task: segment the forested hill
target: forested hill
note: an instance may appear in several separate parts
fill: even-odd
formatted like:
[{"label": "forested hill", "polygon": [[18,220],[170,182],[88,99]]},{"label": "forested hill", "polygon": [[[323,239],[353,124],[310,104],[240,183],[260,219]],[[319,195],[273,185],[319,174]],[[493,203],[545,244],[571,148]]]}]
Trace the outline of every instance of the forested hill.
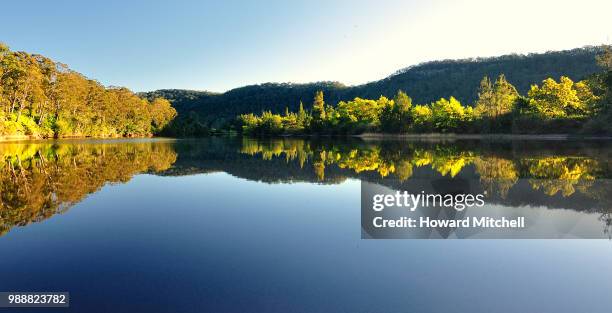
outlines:
[{"label": "forested hill", "polygon": [[471,104],[476,100],[479,83],[484,76],[495,77],[504,73],[508,81],[514,85],[521,94],[526,93],[532,84],[538,84],[548,77],[556,79],[563,75],[568,77],[575,81],[581,80],[594,73],[601,71],[594,57],[603,50],[599,47],[585,47],[571,50],[550,52],[538,54],[519,55],[515,54],[496,57],[455,60],[432,61],[403,69],[385,79],[354,87],[355,92],[360,96],[367,98],[377,98],[381,95],[392,96],[400,89],[406,91],[416,103],[428,103],[443,97],[453,96],[463,103]]},{"label": "forested hill", "polygon": [[161,90],[143,93],[144,97],[153,98],[160,96],[170,100],[178,111],[180,119],[196,119],[205,123],[212,122],[218,126],[221,121],[233,118],[239,114],[267,110],[279,113],[284,111],[286,107],[293,111],[297,111],[301,100],[306,108],[310,108],[315,91],[321,90],[325,93],[325,102],[334,104],[341,100],[347,100],[357,97],[375,99],[382,95],[392,97],[399,89],[403,90],[413,99],[413,103],[428,103],[443,97],[453,96],[463,103],[471,104],[476,100],[479,83],[484,76],[495,77],[502,73],[506,75],[509,82],[516,86],[520,93],[525,93],[532,84],[539,83],[547,77],[559,78],[562,74],[576,81],[601,70],[595,62],[595,56],[602,51],[602,47],[587,47],[570,50],[524,55],[507,55],[498,57],[435,61],[420,64],[403,69],[384,79],[357,86],[347,86],[337,82],[321,82],[305,84],[271,83],[241,87],[222,93],[182,90]]}]

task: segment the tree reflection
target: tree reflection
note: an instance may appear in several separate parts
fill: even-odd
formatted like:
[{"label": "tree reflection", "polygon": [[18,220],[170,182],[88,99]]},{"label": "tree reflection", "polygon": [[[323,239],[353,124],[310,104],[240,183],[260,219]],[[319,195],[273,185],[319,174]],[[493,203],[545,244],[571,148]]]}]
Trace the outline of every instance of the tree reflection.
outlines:
[{"label": "tree reflection", "polygon": [[162,171],[167,169],[175,162],[177,155],[171,145],[167,143],[109,144],[55,144],[13,143],[0,146],[0,202],[0,235],[5,233],[15,226],[23,226],[33,222],[41,221],[66,210],[89,194],[95,192],[107,183],[117,183],[126,182],[137,173]]},{"label": "tree reflection", "polygon": [[334,142],[313,142],[293,138],[289,139],[269,139],[265,140],[243,139],[240,151],[253,156],[260,155],[263,160],[270,160],[274,157],[284,157],[287,163],[299,158],[300,168],[309,162],[318,180],[325,180],[325,172],[331,165],[358,175],[376,173],[381,179],[390,178],[404,182],[412,177],[415,169],[428,168],[445,177],[454,178],[464,171],[477,175],[484,191],[505,198],[520,178],[528,179],[532,190],[540,190],[549,197],[560,193],[565,198],[579,191],[585,195],[596,178],[607,178],[609,174],[604,161],[572,151],[566,156],[564,151],[553,151],[540,154],[521,151],[518,155],[480,146],[464,147],[455,143],[409,143],[390,145],[384,142],[369,142],[353,145]]},{"label": "tree reflection", "polygon": [[597,161],[590,159],[573,157],[546,157],[538,159],[526,158],[520,161],[526,168],[529,174],[531,186],[535,189],[542,189],[546,194],[551,196],[560,193],[566,197],[571,195],[578,189],[584,192],[592,183],[595,178],[597,172],[600,168]]},{"label": "tree reflection", "polygon": [[484,190],[485,190],[490,194],[497,194],[504,198],[506,197],[509,191],[519,178],[518,171],[513,161],[511,160],[493,156],[489,157],[485,156],[475,158],[474,163],[477,172],[480,176],[480,180]]},{"label": "tree reflection", "polygon": [[[451,184],[457,180],[474,180],[481,190],[487,192],[490,202],[511,206],[528,205],[541,205],[582,210],[592,209],[595,204],[601,214],[612,212],[609,194],[612,189],[608,157],[610,150],[605,145],[570,148],[552,145],[516,143],[496,144],[477,142],[436,142],[343,140],[287,138],[273,139],[240,138],[210,138],[201,140],[87,143],[66,141],[35,143],[0,143],[0,235],[15,227],[44,220],[69,208],[108,183],[125,183],[138,173],[154,173],[158,175],[189,175],[222,171],[238,177],[269,183],[290,183],[298,181],[329,184],[339,183],[349,178],[364,180],[394,188],[421,188],[419,181],[443,180]],[[602,215],[608,222],[610,215]]]}]

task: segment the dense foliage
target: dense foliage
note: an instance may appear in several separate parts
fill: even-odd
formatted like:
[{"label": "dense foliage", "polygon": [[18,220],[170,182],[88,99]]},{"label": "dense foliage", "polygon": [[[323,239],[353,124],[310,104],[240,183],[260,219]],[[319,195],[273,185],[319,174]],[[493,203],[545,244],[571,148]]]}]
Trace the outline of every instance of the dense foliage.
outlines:
[{"label": "dense foliage", "polygon": [[478,98],[478,86],[484,76],[497,77],[504,72],[507,80],[512,82],[519,93],[526,94],[532,85],[550,77],[566,76],[574,81],[580,81],[599,71],[594,57],[602,51],[602,47],[588,47],[573,50],[524,55],[511,55],[489,58],[435,61],[409,67],[381,80],[358,86],[348,86],[335,82],[322,82],[306,84],[270,83],[241,87],[222,93],[215,93],[179,90],[162,90],[142,94],[150,98],[161,96],[170,100],[180,114],[173,128],[177,134],[196,134],[200,131],[221,127],[238,115],[253,112],[259,113],[266,111],[282,114],[286,108],[293,112],[299,111],[299,102],[308,103],[316,91],[323,91],[327,102],[334,105],[341,101],[349,101],[357,97],[368,99],[376,99],[382,96],[393,98],[398,90],[402,90],[409,94],[415,103],[432,103],[443,97],[453,96],[462,103],[474,103]]},{"label": "dense foliage", "polygon": [[89,79],[61,64],[41,55],[10,51],[6,46],[0,43],[0,136],[26,136],[47,138],[54,137],[88,136],[103,137],[132,136],[147,136],[160,131],[176,116],[176,111],[167,100],[160,98],[148,100],[139,97],[126,88],[106,88],[96,81]]},{"label": "dense foliage", "polygon": [[612,133],[612,47],[608,47],[602,54],[597,57],[598,64],[604,69],[604,71],[593,76],[589,81],[589,85],[594,91],[599,98],[596,104],[596,110],[600,113],[587,123],[586,128],[588,132],[597,133]]},{"label": "dense foliage", "polygon": [[610,126],[600,125],[596,127],[592,122],[610,115],[610,103],[609,66],[610,52],[608,48],[599,59],[605,71],[586,80],[575,82],[568,77],[562,75],[558,81],[551,78],[544,79],[540,85],[534,84],[524,96],[501,73],[493,83],[487,76],[483,78],[478,89],[478,97],[473,105],[463,105],[456,97],[441,98],[428,104],[414,105],[412,99],[402,91],[398,91],[392,100],[382,95],[377,99],[365,99],[357,97],[349,101],[341,101],[335,105],[326,104],[322,91],[316,91],[311,111],[305,111],[301,102],[297,114],[286,109],[284,114],[278,114],[265,110],[261,115],[243,114],[238,117],[239,130],[249,134],[350,134],[368,132],[387,132],[391,133],[450,132],[468,133],[511,132],[517,133],[584,132],[606,133],[611,131]]}]

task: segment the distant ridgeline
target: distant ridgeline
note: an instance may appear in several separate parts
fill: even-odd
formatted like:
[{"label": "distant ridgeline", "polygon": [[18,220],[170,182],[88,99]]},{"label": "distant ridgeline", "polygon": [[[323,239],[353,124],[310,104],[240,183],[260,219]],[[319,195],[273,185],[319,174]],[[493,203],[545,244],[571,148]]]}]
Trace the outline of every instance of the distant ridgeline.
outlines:
[{"label": "distant ridgeline", "polygon": [[61,137],[118,137],[149,136],[162,130],[176,115],[176,111],[167,100],[158,97],[150,100],[141,98],[126,88],[112,87],[105,87],[96,81],[89,79],[61,64],[41,55],[12,51],[0,42],[0,137],[11,137],[15,138],[26,137],[40,138]]},{"label": "distant ridgeline", "polygon": [[[237,115],[250,113],[259,114],[267,110],[271,113],[282,114],[286,111],[298,113],[301,102],[306,111],[311,112],[313,105],[313,97],[317,91],[322,91],[325,96],[325,106],[336,107],[340,101],[348,102],[356,98],[377,100],[382,96],[391,100],[400,89],[409,96],[412,103],[428,105],[443,98],[453,97],[459,103],[465,103],[464,107],[475,107],[482,89],[483,77],[495,78],[502,74],[507,82],[515,89],[517,94],[526,96],[533,84],[542,84],[545,79],[551,78],[557,81],[563,76],[574,82],[594,77],[594,74],[602,72],[602,68],[596,60],[596,56],[603,53],[605,47],[587,47],[572,50],[524,55],[508,55],[500,57],[437,61],[424,63],[403,69],[384,79],[357,86],[346,86],[337,82],[321,82],[306,84],[284,84],[270,83],[241,87],[222,93],[182,90],[159,90],[141,94],[150,100],[160,96],[170,100],[179,113],[174,129],[175,134],[195,134],[208,131],[210,127],[228,127],[228,122],[234,121]],[[373,121],[359,124],[356,128],[346,127],[337,132],[358,132],[370,130],[380,121]],[[438,129],[434,128],[420,131],[467,131],[460,129]],[[240,130],[243,125],[234,123],[233,127]],[[553,131],[557,124],[564,122],[551,122]],[[549,82],[545,87],[557,88]],[[494,128],[494,124],[487,127]]]}]

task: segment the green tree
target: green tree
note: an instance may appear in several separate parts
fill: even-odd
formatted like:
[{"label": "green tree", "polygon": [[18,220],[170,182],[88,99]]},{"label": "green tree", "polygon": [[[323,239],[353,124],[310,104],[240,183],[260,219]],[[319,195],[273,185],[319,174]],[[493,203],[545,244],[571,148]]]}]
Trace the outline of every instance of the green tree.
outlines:
[{"label": "green tree", "polygon": [[505,75],[501,74],[496,80],[494,84],[492,84],[488,77],[484,77],[480,84],[478,95],[478,99],[476,103],[475,110],[476,114],[487,120],[488,126],[491,126],[490,123],[495,123],[497,119],[504,115],[511,113],[516,105],[519,95],[515,87],[506,80]]},{"label": "green tree", "polygon": [[597,61],[603,70],[603,73],[601,74],[602,80],[601,78],[604,91],[603,93],[602,102],[606,104],[606,108],[610,108],[612,104],[612,46],[607,45],[601,55],[597,56]]},{"label": "green tree", "polygon": [[608,45],[606,47],[605,45],[603,52],[599,55],[596,58],[597,63],[607,72],[612,71],[612,46]]},{"label": "green tree", "polygon": [[326,119],[326,114],[325,107],[324,96],[322,91],[317,91],[314,97],[312,113],[313,117],[313,123],[318,126],[320,127]]},{"label": "green tree", "polygon": [[380,118],[381,127],[383,131],[392,132],[404,132],[408,130],[412,123],[411,119],[412,115],[411,114],[412,100],[407,94],[400,90],[399,90],[392,101],[382,107]]},{"label": "green tree", "polygon": [[430,107],[426,105],[416,105],[413,109],[411,114],[415,130],[420,131],[427,131],[431,130],[432,123],[433,117],[432,111]]},{"label": "green tree", "polygon": [[260,132],[267,134],[278,134],[282,132],[283,128],[283,120],[280,115],[271,113],[270,110],[262,113],[260,125]]},{"label": "green tree", "polygon": [[431,105],[433,126],[438,130],[442,132],[445,132],[457,130],[462,124],[466,116],[465,109],[458,100],[451,96],[449,100],[442,98]]},{"label": "green tree", "polygon": [[150,104],[151,123],[155,132],[159,132],[165,127],[175,118],[177,114],[175,109],[171,105],[169,101],[163,98],[155,98]]},{"label": "green tree", "polygon": [[584,82],[575,83],[567,77],[561,76],[559,83],[550,78],[543,81],[541,87],[537,85],[533,85],[528,93],[529,103],[532,110],[544,118],[562,118],[570,116],[577,116],[582,117],[587,115],[592,112],[592,106],[596,98]]},{"label": "green tree", "polygon": [[478,95],[478,99],[475,106],[474,115],[483,119],[483,131],[488,132],[493,130],[504,131],[504,121],[510,122],[509,114],[515,109],[519,98],[519,94],[514,86],[506,80],[505,75],[501,74],[492,85],[488,77],[484,77],[480,84]]},{"label": "green tree", "polygon": [[352,133],[375,129],[380,123],[379,118],[381,108],[387,106],[391,101],[385,97],[381,97],[377,100],[373,100],[358,98],[346,102],[344,101],[339,102],[335,109],[327,108],[330,125],[335,127],[341,131],[339,132],[347,132]]},{"label": "green tree", "polygon": [[252,113],[248,113],[250,114],[243,114],[239,116],[239,120],[241,125],[242,131],[245,133],[255,133],[257,130],[259,126],[260,122],[260,118]]},{"label": "green tree", "polygon": [[[591,77],[586,84],[597,96],[593,110],[594,116],[591,120],[586,123],[584,130],[589,133],[612,134],[612,46],[606,46],[603,52],[596,58],[599,65],[603,71]],[[584,94],[584,92],[579,93]]]},{"label": "green tree", "polygon": [[309,118],[307,113],[304,109],[302,101],[300,101],[299,108],[297,116],[297,122],[298,128],[303,129],[309,127]]},{"label": "green tree", "polygon": [[495,111],[494,106],[495,105],[494,100],[494,93],[493,86],[488,76],[486,76],[481,80],[478,92],[478,98],[475,105],[477,113],[486,117],[492,116],[494,111]]}]

